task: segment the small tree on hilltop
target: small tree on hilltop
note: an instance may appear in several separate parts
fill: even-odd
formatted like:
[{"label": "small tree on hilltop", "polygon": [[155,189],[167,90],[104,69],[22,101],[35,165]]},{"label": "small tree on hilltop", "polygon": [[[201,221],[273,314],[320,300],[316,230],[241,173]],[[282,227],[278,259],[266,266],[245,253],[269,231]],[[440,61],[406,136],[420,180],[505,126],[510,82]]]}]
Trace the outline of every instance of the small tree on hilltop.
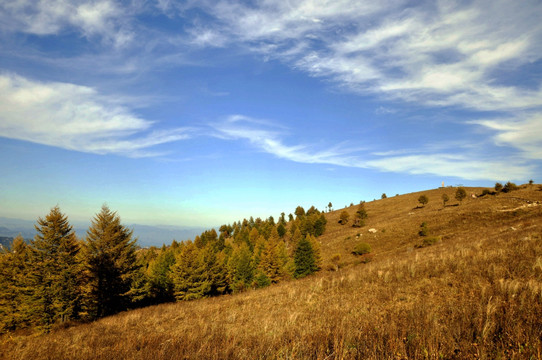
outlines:
[{"label": "small tree on hilltop", "polygon": [[384,192],[381,196],[381,199],[386,199],[387,197],[387,196]]},{"label": "small tree on hilltop", "polygon": [[449,198],[447,194],[443,194],[442,196],[443,206],[446,207],[446,204],[449,200]]},{"label": "small tree on hilltop", "polygon": [[347,223],[350,216],[346,210],[343,210],[340,215],[340,218],[339,223],[341,223],[343,225]]},{"label": "small tree on hilltop", "polygon": [[429,200],[427,196],[425,195],[420,195],[420,198],[419,196],[418,201],[422,206],[423,207],[427,204]]},{"label": "small tree on hilltop", "polygon": [[455,198],[460,202],[461,202],[467,197],[467,193],[465,189],[463,187],[459,187],[456,191]]},{"label": "small tree on hilltop", "polygon": [[498,192],[502,191],[503,187],[503,185],[501,183],[497,182],[494,187],[496,192]]}]

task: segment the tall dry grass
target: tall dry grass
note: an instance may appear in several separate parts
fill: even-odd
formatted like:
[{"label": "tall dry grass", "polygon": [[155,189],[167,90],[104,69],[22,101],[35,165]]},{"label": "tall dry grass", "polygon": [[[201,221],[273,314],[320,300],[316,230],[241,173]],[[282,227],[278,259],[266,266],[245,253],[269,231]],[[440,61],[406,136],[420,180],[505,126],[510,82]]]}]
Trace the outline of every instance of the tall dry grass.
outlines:
[{"label": "tall dry grass", "polygon": [[[542,215],[538,208],[527,208],[516,211],[499,211],[518,205],[507,199],[494,197],[486,202],[494,207],[481,206],[484,199],[441,210],[429,206],[422,212],[386,220],[384,201],[397,208],[395,214],[412,209],[386,199],[380,204],[367,204],[368,213],[373,207],[373,216],[368,226],[381,226],[389,230],[364,239],[370,241],[375,253],[373,261],[367,264],[357,264],[353,256],[344,267],[335,272],[325,271],[302,280],[287,282],[265,289],[198,301],[161,305],[119,314],[93,323],[59,329],[48,335],[13,335],[0,339],[0,359],[346,359],[542,359]],[[418,221],[425,218],[435,234],[443,236],[441,241],[429,247],[416,249]],[[347,248],[345,236],[358,230],[331,225],[329,232],[341,235],[336,239],[326,232],[324,240]],[[327,256],[340,250],[336,248],[327,249]],[[402,223],[409,231],[402,237],[397,235],[404,231]]]}]

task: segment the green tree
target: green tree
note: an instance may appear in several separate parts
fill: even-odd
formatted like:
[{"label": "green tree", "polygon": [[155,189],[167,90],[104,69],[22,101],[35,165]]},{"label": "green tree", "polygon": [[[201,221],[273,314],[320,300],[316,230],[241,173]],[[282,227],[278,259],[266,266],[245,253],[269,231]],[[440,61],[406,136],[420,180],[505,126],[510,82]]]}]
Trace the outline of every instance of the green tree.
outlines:
[{"label": "green tree", "polygon": [[333,207],[332,202],[329,202],[328,204],[328,208],[331,213],[332,210],[332,205]]},{"label": "green tree", "polygon": [[296,248],[294,256],[295,268],[294,277],[298,278],[306,276],[318,270],[315,262],[313,249],[311,243],[306,238],[302,238],[299,242]]},{"label": "green tree", "polygon": [[350,216],[348,212],[345,210],[343,210],[340,215],[340,218],[339,223],[341,223],[343,225],[347,223]]},{"label": "green tree", "polygon": [[174,285],[174,295],[177,300],[192,300],[208,296],[211,289],[211,283],[208,278],[203,257],[199,255],[201,250],[192,242],[188,242],[183,248],[176,258],[176,262],[172,267],[172,278]]},{"label": "green tree", "polygon": [[88,230],[84,245],[84,263],[86,275],[88,279],[88,290],[86,296],[86,304],[91,318],[97,318],[113,314],[126,309],[132,301],[130,291],[134,278],[137,274],[139,266],[136,260],[136,239],[132,239],[133,231],[124,226],[116,212],[112,212],[107,206],[103,205],[101,211],[94,217]]},{"label": "green tree", "polygon": [[235,249],[230,260],[229,265],[232,280],[230,286],[232,291],[238,292],[250,287],[254,277],[254,267],[252,257],[252,253],[246,244],[242,244]]},{"label": "green tree", "polygon": [[301,218],[301,217],[305,216],[305,211],[303,207],[299,206],[297,206],[297,207],[294,213],[295,213],[295,214],[297,218]]},{"label": "green tree", "polygon": [[282,265],[280,257],[279,259],[278,246],[278,241],[272,238],[266,242],[260,256],[260,260],[258,265],[258,269],[270,279],[271,283],[276,283],[280,281],[282,277]]},{"label": "green tree", "polygon": [[280,238],[283,238],[287,231],[286,228],[282,222],[281,221],[277,227],[277,231],[279,235]]},{"label": "green tree", "polygon": [[381,196],[381,199],[386,199],[387,197],[387,196],[384,192]]},{"label": "green tree", "polygon": [[0,334],[17,329],[28,327],[30,323],[30,290],[28,286],[26,275],[30,265],[28,247],[20,234],[12,242],[8,250],[0,247]]},{"label": "green tree", "polygon": [[442,194],[443,207],[446,207],[446,204],[449,200],[449,198],[447,194]]},{"label": "green tree", "polygon": [[66,215],[65,216],[56,205],[44,219],[39,218],[35,227],[37,234],[29,246],[31,266],[28,275],[28,282],[31,293],[31,307],[32,317],[40,328],[48,331],[55,322],[75,319],[79,318],[81,309],[81,286],[80,263],[78,257],[80,247]]},{"label": "green tree", "polygon": [[425,195],[420,195],[419,199],[418,197],[418,201],[422,206],[423,208],[429,201],[428,197]]},{"label": "green tree", "polygon": [[316,237],[309,235],[308,234],[307,239],[310,243],[313,251],[314,259],[316,267],[316,271],[320,269],[322,264],[321,249],[320,243]]},{"label": "green tree", "polygon": [[150,271],[148,285],[148,293],[153,303],[160,303],[174,300],[174,285],[171,276],[171,268],[175,263],[175,254],[173,248],[168,249],[163,246],[158,256],[150,265]]},{"label": "green tree", "polygon": [[460,202],[461,202],[467,197],[467,193],[465,189],[462,187],[458,187],[455,194],[455,198]]}]

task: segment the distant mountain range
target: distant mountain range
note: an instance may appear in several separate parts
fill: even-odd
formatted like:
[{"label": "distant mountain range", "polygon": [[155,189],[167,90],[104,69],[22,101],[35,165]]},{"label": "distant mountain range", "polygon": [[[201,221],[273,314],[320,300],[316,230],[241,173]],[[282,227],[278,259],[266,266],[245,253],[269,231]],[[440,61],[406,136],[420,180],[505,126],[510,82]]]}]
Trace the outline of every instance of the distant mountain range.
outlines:
[{"label": "distant mountain range", "polygon": [[[200,234],[209,228],[184,226],[154,226],[135,224],[127,225],[127,227],[134,230],[134,236],[138,238],[138,244],[142,247],[169,245],[174,240],[181,241],[191,239]],[[7,246],[13,238],[20,234],[27,240],[31,239],[37,234],[34,226],[37,222],[26,220],[0,217],[0,245]],[[84,237],[90,224],[86,224],[82,223],[72,223],[77,236]]]}]

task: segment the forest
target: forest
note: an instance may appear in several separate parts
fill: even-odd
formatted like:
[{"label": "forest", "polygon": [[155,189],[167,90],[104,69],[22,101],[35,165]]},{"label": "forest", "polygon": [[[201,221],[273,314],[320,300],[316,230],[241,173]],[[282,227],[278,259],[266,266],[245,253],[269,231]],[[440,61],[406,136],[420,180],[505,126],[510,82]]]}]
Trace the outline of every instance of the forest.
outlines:
[{"label": "forest", "polygon": [[269,286],[283,280],[303,277],[319,270],[321,266],[320,244],[317,238],[324,233],[327,221],[324,214],[313,206],[306,211],[300,206],[287,219],[283,212],[276,223],[272,216],[264,220],[257,218],[220,226],[218,233],[213,229],[204,232],[193,240],[178,242],[173,240],[170,246],[139,248],[131,230],[122,224],[119,215],[104,205],[99,213],[95,215],[84,238],[77,237],[66,215],[56,206],[43,218],[39,218],[35,226],[38,235],[28,243],[20,236],[16,237],[8,248],[2,248],[0,252],[0,334],[20,329],[30,329],[48,333],[53,327],[72,322],[87,322],[126,310],[161,303],[197,299]]}]

